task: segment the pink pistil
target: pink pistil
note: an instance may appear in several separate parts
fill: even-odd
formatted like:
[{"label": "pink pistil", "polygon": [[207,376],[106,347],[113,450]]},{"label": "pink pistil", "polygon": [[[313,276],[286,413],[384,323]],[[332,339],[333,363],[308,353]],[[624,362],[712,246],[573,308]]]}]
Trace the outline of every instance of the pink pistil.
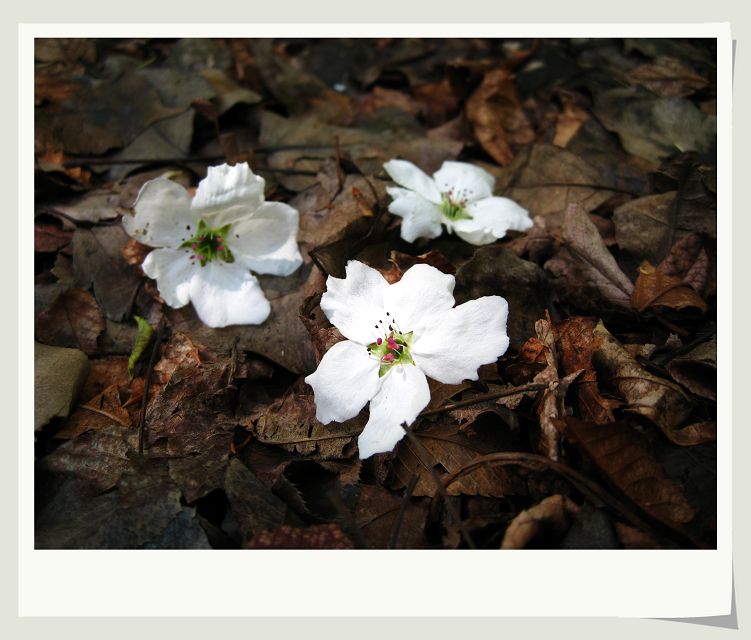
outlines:
[{"label": "pink pistil", "polygon": [[397,345],[392,335],[388,339],[388,346],[389,350],[393,351],[397,349]]},{"label": "pink pistil", "polygon": [[393,354],[391,353],[387,353],[387,354],[383,356],[382,361],[385,362],[393,363],[395,358]]},{"label": "pink pistil", "polygon": [[378,345],[381,345],[383,341],[382,338],[378,338],[377,341],[376,341]]}]

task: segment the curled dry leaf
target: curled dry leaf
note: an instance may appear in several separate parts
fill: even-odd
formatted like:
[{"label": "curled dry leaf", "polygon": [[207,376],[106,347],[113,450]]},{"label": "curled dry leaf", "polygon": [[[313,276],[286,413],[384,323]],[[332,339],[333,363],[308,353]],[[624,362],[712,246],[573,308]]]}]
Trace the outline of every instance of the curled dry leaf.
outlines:
[{"label": "curled dry leaf", "polygon": [[511,522],[506,529],[501,545],[501,549],[523,549],[533,547],[555,547],[557,541],[566,534],[580,508],[571,499],[563,495],[554,495],[546,498],[536,505],[519,513]]},{"label": "curled dry leaf", "polygon": [[642,312],[648,309],[665,308],[674,310],[693,309],[703,314],[707,309],[707,305],[690,285],[678,276],[666,275],[648,262],[644,262],[640,267],[638,276],[631,299],[631,303],[635,310]]},{"label": "curled dry leaf", "polygon": [[89,354],[97,352],[97,339],[104,329],[105,323],[103,315],[93,296],[87,291],[80,289],[71,289],[61,293],[52,305],[37,317],[35,334],[38,340],[43,343],[58,346],[76,348]]},{"label": "curled dry leaf", "polygon": [[660,521],[672,526],[682,525],[692,520],[695,512],[685,496],[679,484],[665,477],[663,469],[657,462],[645,437],[631,425],[617,422],[603,425],[595,425],[568,416],[560,425],[566,438],[573,440],[594,462],[597,466],[616,487],[642,508]]},{"label": "curled dry leaf", "polygon": [[509,71],[504,69],[493,69],[486,74],[481,84],[469,98],[466,105],[466,116],[473,128],[475,136],[487,153],[502,165],[509,165],[514,157],[513,146],[529,144],[534,140],[534,132],[521,106],[513,77]]},{"label": "curled dry leaf", "polygon": [[674,379],[692,392],[703,397],[713,400],[717,400],[717,339],[715,334],[710,340],[699,345],[684,355],[672,359],[667,366],[667,370]]},{"label": "curled dry leaf", "polygon": [[581,375],[573,382],[572,389],[579,411],[586,420],[599,424],[615,421],[612,410],[621,404],[613,399],[607,399],[602,396],[598,387],[597,374],[592,363],[592,354],[599,348],[602,338],[594,334],[595,319],[575,316],[555,325],[554,329],[560,354],[559,359],[565,373],[570,374],[576,371],[582,371]]},{"label": "curled dry leaf", "polygon": [[690,399],[676,384],[651,374],[638,364],[600,322],[594,329],[595,335],[600,337],[602,341],[593,355],[593,362],[598,372],[604,376],[604,381],[611,383],[627,403],[626,410],[645,417],[658,427],[673,442],[680,445],[698,444],[707,441],[706,434],[698,434],[690,428],[681,429],[680,426],[692,412],[692,404]]}]

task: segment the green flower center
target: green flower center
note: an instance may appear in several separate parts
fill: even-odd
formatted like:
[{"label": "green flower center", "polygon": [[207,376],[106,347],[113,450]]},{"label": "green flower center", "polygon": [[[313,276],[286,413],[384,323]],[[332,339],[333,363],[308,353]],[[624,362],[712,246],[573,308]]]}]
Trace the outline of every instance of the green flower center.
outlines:
[{"label": "green flower center", "polygon": [[225,239],[230,229],[230,224],[217,228],[208,227],[203,220],[199,220],[198,225],[198,229],[195,235],[181,244],[179,248],[189,248],[192,252],[191,261],[197,261],[202,267],[214,260],[219,260],[230,263],[234,262],[234,256],[225,243]]},{"label": "green flower center", "polygon": [[[384,333],[384,337],[380,337],[374,342],[368,345],[367,349],[370,356],[378,360],[380,364],[379,377],[382,377],[395,366],[402,364],[415,364],[410,352],[414,332],[402,333],[394,320],[389,318],[392,324],[388,324],[388,333]],[[374,327],[380,331],[384,331],[383,321],[379,319],[379,324]]]},{"label": "green flower center", "polygon": [[442,194],[441,213],[447,219],[453,222],[461,220],[471,220],[472,216],[465,210],[466,200],[462,199],[456,199],[452,197],[452,190],[447,193]]}]

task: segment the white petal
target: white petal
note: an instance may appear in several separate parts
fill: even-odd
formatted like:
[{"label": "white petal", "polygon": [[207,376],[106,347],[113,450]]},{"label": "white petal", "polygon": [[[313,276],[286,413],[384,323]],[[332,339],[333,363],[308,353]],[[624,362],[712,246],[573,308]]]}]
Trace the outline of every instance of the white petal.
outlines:
[{"label": "white petal", "polygon": [[142,269],[147,276],[157,281],[157,285],[160,295],[171,308],[180,308],[188,304],[190,300],[190,281],[197,268],[190,260],[191,253],[185,250],[165,249],[157,249],[147,255],[142,265]]},{"label": "white petal", "polygon": [[320,305],[330,322],[339,329],[344,336],[362,345],[368,345],[382,334],[375,327],[379,320],[386,320],[384,305],[384,295],[389,286],[387,282],[378,271],[358,261],[349,261],[346,267],[346,275],[344,279],[329,276],[327,280],[327,291],[323,294]]},{"label": "white petal", "polygon": [[[432,239],[442,235],[440,208],[417,193],[402,189],[397,189],[401,194],[389,204],[389,211],[404,218],[401,225],[401,237],[408,242],[412,242],[421,237]],[[397,192],[396,188],[391,188],[388,193]]]},{"label": "white petal", "polygon": [[451,190],[453,199],[471,202],[491,196],[495,185],[495,177],[483,169],[472,164],[450,161],[445,161],[440,169],[435,173],[433,177],[441,193],[446,193]]},{"label": "white petal", "polygon": [[367,353],[366,347],[351,341],[346,340],[336,344],[326,352],[314,373],[305,378],[305,382],[313,388],[315,396],[316,418],[324,424],[334,421],[342,422],[356,416],[366,404],[380,389],[382,379],[378,374],[380,363]]},{"label": "white petal", "polygon": [[426,329],[452,308],[455,302],[453,295],[455,279],[452,275],[445,274],[434,267],[424,264],[416,264],[405,272],[400,281],[389,286],[384,297],[384,308],[390,314],[389,318],[394,319],[403,333],[414,331],[416,336],[425,333]]},{"label": "white petal", "polygon": [[508,230],[524,231],[532,227],[533,223],[526,209],[509,199],[501,197],[490,197],[479,201],[471,203],[466,208],[468,213],[472,216],[472,220],[459,220],[452,225],[454,231],[463,239],[472,244],[478,245],[487,244],[505,236]]},{"label": "white petal", "polygon": [[384,168],[394,181],[398,184],[417,193],[433,203],[437,204],[441,204],[441,195],[433,179],[412,163],[404,160],[391,160],[383,164]]},{"label": "white petal", "polygon": [[208,168],[207,177],[200,182],[192,202],[192,207],[211,227],[219,227],[243,217],[261,206],[264,200],[265,180],[260,176],[254,174],[246,162],[233,165],[225,164]]},{"label": "white petal", "polygon": [[469,301],[450,310],[443,315],[438,322],[431,324],[430,331],[415,337],[411,353],[417,365],[429,376],[440,382],[448,384],[457,384],[466,379],[474,380],[478,378],[477,370],[481,365],[493,362],[504,353],[508,347],[509,341],[506,331],[508,308],[506,300],[498,296],[488,296]]},{"label": "white petal", "polygon": [[165,178],[158,178],[145,183],[141,189],[134,205],[135,215],[124,215],[122,219],[123,226],[128,234],[141,243],[151,246],[178,248],[180,244],[194,235],[197,228],[197,217],[190,209],[190,194],[180,185]]},{"label": "white petal", "polygon": [[266,202],[249,215],[234,223],[229,232],[226,243],[237,262],[258,273],[286,276],[298,268],[303,262],[297,244],[297,237],[299,217],[298,211],[289,205],[279,202]]},{"label": "white petal", "polygon": [[259,324],[266,320],[270,312],[270,306],[256,278],[240,265],[218,261],[211,261],[203,267],[196,266],[194,275],[190,282],[190,298],[199,317],[209,327],[223,327],[231,325]]},{"label": "white petal", "polygon": [[374,454],[391,451],[397,443],[406,434],[401,424],[406,422],[408,426],[412,424],[420,412],[430,402],[430,393],[426,377],[418,367],[408,364],[394,367],[384,376],[380,390],[371,401],[369,419],[362,433],[358,439],[359,455],[362,460]]}]

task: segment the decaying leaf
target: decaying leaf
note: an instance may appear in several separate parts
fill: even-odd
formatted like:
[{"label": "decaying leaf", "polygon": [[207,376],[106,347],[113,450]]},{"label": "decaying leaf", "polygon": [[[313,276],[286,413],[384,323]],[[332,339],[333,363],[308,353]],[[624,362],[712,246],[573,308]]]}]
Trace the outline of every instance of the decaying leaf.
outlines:
[{"label": "decaying leaf", "polygon": [[59,431],[55,432],[55,437],[62,439],[72,439],[88,431],[97,431],[115,425],[126,427],[131,426],[131,419],[127,409],[123,408],[117,384],[113,384],[105,389],[99,394],[80,406],[73,412]]},{"label": "decaying leaf", "polygon": [[467,118],[472,126],[476,137],[485,150],[501,165],[509,165],[514,157],[513,146],[531,143],[534,139],[534,132],[521,106],[513,78],[509,71],[502,69],[493,69],[486,74],[481,84],[469,98],[466,105]]},{"label": "decaying leaf", "polygon": [[102,332],[105,325],[103,316],[93,296],[88,292],[81,289],[71,289],[61,293],[52,305],[37,317],[36,330],[36,337],[40,342],[51,345],[75,348],[90,354],[97,351],[97,338]]},{"label": "decaying leaf", "polygon": [[667,97],[685,97],[703,89],[709,84],[708,80],[694,71],[679,59],[671,56],[659,56],[651,62],[641,65],[628,73],[629,79],[644,86],[660,96]]},{"label": "decaying leaf", "polygon": [[695,512],[677,483],[665,478],[664,471],[656,461],[645,437],[629,424],[616,422],[604,425],[595,425],[568,416],[564,422],[564,434],[582,448],[611,482],[621,491],[646,511],[658,519],[673,526],[688,523],[694,516]]},{"label": "decaying leaf", "polygon": [[293,391],[273,403],[252,429],[256,436],[263,444],[282,446],[288,450],[307,455],[315,455],[323,459],[344,457],[354,452],[353,441],[364,427],[367,417],[359,416],[341,423],[334,422],[324,426],[315,419],[315,403],[312,395],[303,395],[298,391]]},{"label": "decaying leaf", "polygon": [[654,376],[638,364],[600,322],[594,329],[594,334],[602,339],[600,345],[593,355],[593,362],[603,381],[612,384],[627,403],[626,410],[647,418],[654,424],[673,442],[680,445],[689,445],[707,441],[707,434],[697,434],[695,430],[680,428],[693,409],[691,401],[679,387],[670,381]]},{"label": "decaying leaf", "polygon": [[507,528],[501,544],[501,549],[519,549],[552,546],[564,535],[571,525],[573,518],[579,511],[579,507],[568,496],[554,495],[545,499],[530,509],[520,512],[511,522]]},{"label": "decaying leaf", "polygon": [[667,368],[670,374],[674,379],[692,392],[703,397],[713,400],[717,400],[717,338],[715,334],[710,340],[702,343],[684,355],[673,358],[668,364]]},{"label": "decaying leaf", "polygon": [[332,524],[319,524],[304,528],[298,528],[287,525],[283,525],[275,529],[260,532],[248,542],[247,549],[304,549],[310,550],[323,549],[353,549],[354,545],[338,525]]},{"label": "decaying leaf", "polygon": [[555,257],[545,263],[545,268],[554,274],[556,284],[563,289],[564,295],[574,300],[584,308],[588,309],[602,300],[614,306],[630,310],[630,299],[633,292],[633,285],[620,268],[599,233],[596,226],[582,208],[572,204],[567,210],[563,230],[565,246]]},{"label": "decaying leaf", "polygon": [[665,274],[648,262],[644,262],[640,267],[638,276],[631,299],[632,306],[638,311],[659,308],[666,308],[678,311],[685,309],[697,310],[702,313],[706,312],[707,306],[691,285],[687,284],[682,278]]}]

